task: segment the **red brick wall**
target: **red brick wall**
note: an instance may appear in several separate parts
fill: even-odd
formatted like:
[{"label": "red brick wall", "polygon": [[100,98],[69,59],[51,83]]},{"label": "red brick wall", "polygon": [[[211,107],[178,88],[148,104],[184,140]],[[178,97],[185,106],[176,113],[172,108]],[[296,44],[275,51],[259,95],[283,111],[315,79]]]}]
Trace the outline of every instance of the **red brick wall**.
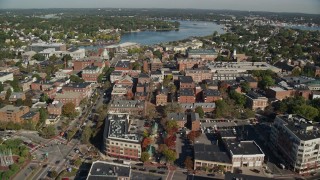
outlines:
[{"label": "red brick wall", "polygon": [[179,96],[178,101],[180,103],[195,103],[195,97],[193,96]]}]

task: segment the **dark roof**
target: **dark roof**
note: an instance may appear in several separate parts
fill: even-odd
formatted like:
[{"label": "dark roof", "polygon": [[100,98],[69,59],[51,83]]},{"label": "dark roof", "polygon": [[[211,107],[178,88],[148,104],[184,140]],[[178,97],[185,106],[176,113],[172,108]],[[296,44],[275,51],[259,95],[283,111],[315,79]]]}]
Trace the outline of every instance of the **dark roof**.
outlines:
[{"label": "dark roof", "polygon": [[203,94],[205,97],[210,96],[220,96],[221,95],[219,90],[207,89],[205,90],[203,90]]},{"label": "dark roof", "polygon": [[140,73],[139,76],[139,78],[150,78],[148,74],[144,73]]},{"label": "dark roof", "polygon": [[266,97],[258,93],[253,91],[249,91],[246,95],[252,99],[266,98]]},{"label": "dark roof", "polygon": [[227,163],[231,163],[231,160],[226,151],[221,150],[219,146],[214,144],[208,145],[210,144],[194,144],[194,148],[195,160],[200,160],[218,162]]},{"label": "dark roof", "polygon": [[130,61],[118,61],[115,66],[116,67],[129,68],[130,66]]},{"label": "dark roof", "polygon": [[95,161],[97,162],[93,162],[88,176],[88,180],[105,179],[116,179],[116,177],[130,177],[131,171],[130,167],[127,165],[113,163],[109,162],[101,161]]},{"label": "dark roof", "polygon": [[191,76],[179,76],[179,79],[180,83],[193,83],[193,80]]},{"label": "dark roof", "polygon": [[242,81],[247,82],[256,82],[258,81],[251,76],[241,76],[243,77],[238,77],[235,79],[239,82],[244,82]]},{"label": "dark roof", "polygon": [[187,121],[187,114],[185,113],[169,113],[167,117],[168,120],[174,120],[181,121],[182,120]]},{"label": "dark roof", "polygon": [[180,89],[179,92],[179,96],[194,96],[194,92],[193,89],[187,88],[185,89]]},{"label": "dark roof", "polygon": [[30,119],[36,115],[38,113],[31,111],[29,111],[29,112],[21,116],[21,118],[25,119],[26,120]]},{"label": "dark roof", "polygon": [[226,139],[228,140],[225,140],[227,147],[233,155],[243,155],[260,154],[264,154],[258,145],[253,141],[241,141]]},{"label": "dark roof", "polygon": [[280,69],[287,71],[291,71],[295,68],[294,67],[287,64],[287,62],[283,62],[279,61],[275,63],[274,66]]},{"label": "dark roof", "polygon": [[225,175],[225,180],[233,180],[237,179],[248,180],[271,180],[272,178],[263,177],[259,176],[255,176],[242,174],[234,173],[227,172]]},{"label": "dark roof", "polygon": [[70,83],[63,86],[65,87],[80,88],[85,88],[91,85],[91,83],[86,82],[82,82],[80,83]]}]

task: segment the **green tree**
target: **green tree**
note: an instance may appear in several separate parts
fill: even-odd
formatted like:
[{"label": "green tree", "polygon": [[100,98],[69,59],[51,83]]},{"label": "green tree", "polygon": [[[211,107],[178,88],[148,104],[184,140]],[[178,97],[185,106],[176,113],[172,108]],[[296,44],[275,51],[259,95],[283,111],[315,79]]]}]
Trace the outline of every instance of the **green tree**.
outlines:
[{"label": "green tree", "polygon": [[215,114],[217,118],[224,117],[229,115],[229,111],[231,111],[228,104],[223,100],[219,100],[215,102],[216,104]]},{"label": "green tree", "polygon": [[245,109],[245,111],[243,113],[243,118],[247,119],[250,118],[254,118],[255,116],[255,112],[253,110],[249,109]]},{"label": "green tree", "polygon": [[77,159],[74,161],[74,165],[77,167],[79,167],[82,163],[81,159],[77,158],[79,159]]},{"label": "green tree", "polygon": [[161,60],[162,58],[162,53],[158,50],[157,50],[153,52],[153,55]]},{"label": "green tree", "polygon": [[230,91],[230,98],[234,100],[236,104],[242,107],[245,105],[246,101],[246,97],[242,94],[239,93],[235,91]]},{"label": "green tree", "polygon": [[12,93],[11,88],[9,88],[6,93],[5,99],[8,100],[9,100],[10,97]]},{"label": "green tree", "polygon": [[86,126],[83,131],[81,137],[81,142],[84,144],[88,144],[92,134],[92,131],[90,127],[88,126]]},{"label": "green tree", "polygon": [[142,152],[141,155],[141,161],[145,163],[145,162],[149,161],[150,157],[149,153],[147,152]]},{"label": "green tree", "polygon": [[44,61],[45,59],[46,58],[42,55],[37,53],[38,54],[35,54],[32,58],[38,61]]},{"label": "green tree", "polygon": [[67,117],[70,118],[74,118],[77,114],[76,115],[75,105],[71,102],[67,102],[69,103],[64,104],[62,108],[62,114]]},{"label": "green tree", "polygon": [[79,77],[75,75],[71,75],[70,77],[70,81],[77,83],[80,83],[85,81]]},{"label": "green tree", "polygon": [[47,102],[49,99],[48,95],[46,94],[42,94],[40,98],[40,102]]},{"label": "green tree", "polygon": [[54,170],[52,171],[50,171],[49,176],[51,178],[56,178],[58,176],[58,172]]},{"label": "green tree", "polygon": [[45,127],[40,131],[40,135],[43,137],[48,139],[54,137],[56,135],[55,131],[55,127],[52,125],[48,125],[50,126]]},{"label": "green tree", "polygon": [[172,163],[177,159],[177,155],[176,152],[170,149],[165,150],[163,151],[163,155],[164,155],[168,163]]},{"label": "green tree", "polygon": [[40,123],[44,123],[48,116],[48,113],[46,109],[44,108],[40,108],[39,112],[40,116],[39,120],[40,118]]},{"label": "green tree", "polygon": [[62,59],[64,62],[65,60],[68,61],[72,60],[72,57],[68,54],[66,55],[64,55]]},{"label": "green tree", "polygon": [[20,98],[16,100],[15,105],[18,106],[18,107],[23,105],[23,100]]},{"label": "green tree", "polygon": [[248,82],[241,82],[240,85],[242,92],[248,93],[251,89],[251,88]]},{"label": "green tree", "polygon": [[271,76],[267,75],[265,76],[263,76],[261,80],[260,82],[259,80],[259,84],[262,89],[265,89],[269,87],[274,85],[275,83],[275,81]]},{"label": "green tree", "polygon": [[203,108],[200,106],[199,106],[195,108],[195,112],[198,113],[200,118],[203,118],[205,113],[204,112]]},{"label": "green tree", "polygon": [[314,120],[315,117],[319,115],[319,113],[318,109],[313,107],[309,105],[304,104],[300,106],[295,106],[293,110],[294,113],[297,114],[298,114],[308,119],[313,120]]},{"label": "green tree", "polygon": [[0,81],[0,92],[4,91],[4,86]]}]

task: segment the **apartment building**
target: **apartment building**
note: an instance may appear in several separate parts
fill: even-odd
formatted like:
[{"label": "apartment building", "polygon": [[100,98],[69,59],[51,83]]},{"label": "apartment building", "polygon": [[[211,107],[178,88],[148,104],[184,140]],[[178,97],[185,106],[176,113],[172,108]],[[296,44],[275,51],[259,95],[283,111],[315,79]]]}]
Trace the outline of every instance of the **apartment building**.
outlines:
[{"label": "apartment building", "polygon": [[159,93],[161,94],[156,95],[156,106],[163,106],[167,105],[168,99],[168,95],[163,93]]},{"label": "apartment building", "polygon": [[0,109],[0,120],[1,122],[5,122],[22,123],[23,121],[23,120],[22,116],[29,112],[29,107],[25,106],[16,107],[16,106],[11,105],[7,105]]},{"label": "apartment building", "polygon": [[319,123],[315,123],[299,115],[290,114],[288,115],[278,115],[275,119],[274,123],[271,129],[270,142],[271,147],[280,155],[281,155],[289,166],[294,169],[295,172],[302,174],[317,171],[320,169],[320,164],[319,166],[320,158],[320,138]]},{"label": "apartment building", "polygon": [[121,100],[115,99],[110,103],[109,112],[112,113],[121,113],[138,114],[144,114],[145,106],[145,101],[133,100]]},{"label": "apartment building", "polygon": [[90,97],[92,93],[92,90],[91,83],[87,82],[82,82],[84,83],[71,83],[67,84],[62,87],[62,92],[76,92],[81,93],[81,94],[84,98],[86,97]]},{"label": "apartment building", "polygon": [[212,73],[210,70],[205,67],[201,68],[187,69],[185,70],[186,76],[191,76],[193,80],[193,81],[198,83],[203,81],[204,80],[208,79],[212,79],[213,74]]},{"label": "apartment building", "polygon": [[135,122],[135,120],[129,118],[129,114],[126,113],[120,114],[109,114],[106,120],[104,132],[104,151],[106,155],[113,157],[134,160],[139,160],[141,156],[141,142],[142,138],[138,132],[141,127],[137,127],[138,122]]}]

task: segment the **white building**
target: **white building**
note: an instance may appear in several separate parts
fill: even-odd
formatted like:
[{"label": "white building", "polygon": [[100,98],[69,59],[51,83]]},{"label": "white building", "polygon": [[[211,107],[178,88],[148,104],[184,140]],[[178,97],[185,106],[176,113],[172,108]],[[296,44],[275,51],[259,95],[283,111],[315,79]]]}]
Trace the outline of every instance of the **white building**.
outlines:
[{"label": "white building", "polygon": [[6,81],[13,81],[14,77],[13,79],[13,73],[7,72],[0,72],[0,82],[3,83]]},{"label": "white building", "polygon": [[280,115],[276,117],[273,125],[271,130],[271,134],[270,138],[271,142],[271,146],[279,155],[283,157],[287,164],[292,168],[299,174],[307,173],[316,171],[320,169],[320,137],[319,124],[306,119],[302,116],[289,114],[290,115]]}]

